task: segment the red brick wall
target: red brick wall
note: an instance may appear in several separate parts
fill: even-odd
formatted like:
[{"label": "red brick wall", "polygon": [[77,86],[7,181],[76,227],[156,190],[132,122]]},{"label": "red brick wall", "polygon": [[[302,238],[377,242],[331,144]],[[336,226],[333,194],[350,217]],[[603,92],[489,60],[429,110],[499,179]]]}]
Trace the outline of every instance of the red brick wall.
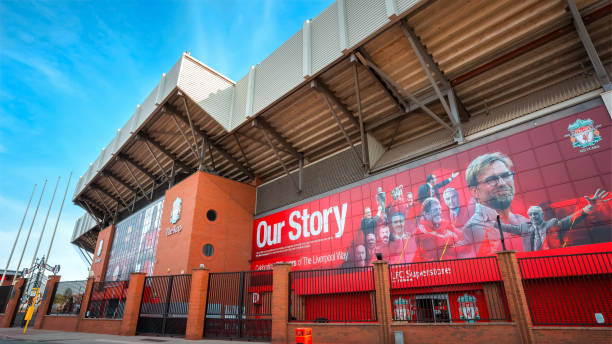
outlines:
[{"label": "red brick wall", "polygon": [[553,344],[580,343],[603,343],[607,344],[612,343],[612,328],[594,327],[588,328],[580,327],[576,328],[572,327],[534,327],[533,330],[535,342],[539,344],[545,344],[549,343]]},{"label": "red brick wall", "polygon": [[[163,275],[187,273],[202,264],[213,272],[250,270],[252,225],[255,202],[255,187],[202,172],[197,172],[166,191],[165,196],[156,256],[154,275]],[[181,197],[182,203],[180,218],[177,223],[171,225],[170,220],[173,204],[177,197]],[[214,246],[214,254],[210,257],[204,257],[202,249],[208,242]],[[206,217],[206,212],[213,208],[217,213],[217,219],[211,223]],[[168,237],[167,230],[180,225],[182,230]]]},{"label": "red brick wall", "polygon": [[[115,227],[112,225],[100,231],[95,248],[91,269],[94,273],[94,277],[96,282],[104,280],[110,254],[110,251],[115,230]],[[101,240],[104,240],[102,251],[99,257],[97,254],[99,245]]]},{"label": "red brick wall", "polygon": [[78,324],[78,331],[81,332],[107,334],[119,335],[122,321],[121,319],[81,319]]},{"label": "red brick wall", "polygon": [[399,324],[395,323],[391,325],[392,334],[395,331],[403,331],[404,339],[405,343],[439,343],[443,344],[463,342],[473,344],[481,343],[510,344],[520,344],[521,341],[517,327],[514,323],[487,323],[465,324]]},{"label": "red brick wall", "polygon": [[[296,328],[312,328],[312,342],[319,344],[340,344],[345,343],[349,344],[360,343],[380,343],[380,332],[378,324],[337,324],[293,323],[289,323],[287,330],[287,343],[295,343],[295,332]],[[413,342],[417,343],[418,341]]]},{"label": "red brick wall", "polygon": [[42,325],[42,329],[47,330],[53,330],[74,332],[77,331],[79,321],[78,316],[65,316],[49,315],[44,316],[44,320]]}]

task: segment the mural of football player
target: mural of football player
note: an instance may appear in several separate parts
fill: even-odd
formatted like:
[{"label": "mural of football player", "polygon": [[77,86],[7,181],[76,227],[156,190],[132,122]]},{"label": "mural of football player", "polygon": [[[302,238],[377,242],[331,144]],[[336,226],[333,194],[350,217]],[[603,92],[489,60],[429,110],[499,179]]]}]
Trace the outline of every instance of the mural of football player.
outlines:
[{"label": "mural of football player", "polygon": [[459,175],[459,172],[453,172],[450,178],[445,179],[438,183],[435,174],[429,174],[426,178],[426,183],[420,186],[418,190],[418,199],[421,204],[428,198],[433,197],[440,199],[440,195],[439,190],[448,184],[455,178]]},{"label": "mural of football player", "polygon": [[[525,217],[511,212],[510,207],[514,198],[515,192],[513,164],[507,156],[498,152],[480,155],[470,163],[466,171],[466,179],[469,190],[472,196],[476,201],[475,211],[471,218],[464,225],[463,232],[465,244],[469,246],[469,250],[463,250],[465,256],[489,256],[502,249],[499,231],[492,225],[496,220],[498,214],[504,224],[519,225],[528,221]],[[523,247],[529,246],[529,238],[523,237]],[[510,235],[505,239],[511,239]]]},{"label": "mural of football player", "polygon": [[415,261],[427,261],[458,258],[455,248],[456,244],[462,240],[460,233],[453,227],[451,223],[442,218],[442,208],[438,199],[433,197],[429,197],[423,203],[423,208],[422,217],[418,228],[415,234],[415,238],[418,248],[415,257]]},{"label": "mural of football player", "polygon": [[[515,234],[520,235],[529,240],[528,245],[524,247],[524,251],[534,251],[544,249],[561,247],[566,233],[576,224],[581,221],[587,216],[599,208],[611,199],[606,199],[609,193],[603,190],[597,189],[592,197],[584,196],[588,203],[588,205],[568,216],[561,219],[553,218],[545,221],[543,209],[538,206],[531,206],[528,211],[530,221],[518,225],[502,224],[501,227],[503,231]],[[497,227],[497,223],[491,224]]]},{"label": "mural of football player", "polygon": [[467,206],[461,206],[460,201],[459,194],[455,188],[449,187],[444,190],[443,194],[443,198],[444,202],[449,209],[448,216],[448,220],[455,228],[459,229],[463,227],[466,222],[471,218]]}]

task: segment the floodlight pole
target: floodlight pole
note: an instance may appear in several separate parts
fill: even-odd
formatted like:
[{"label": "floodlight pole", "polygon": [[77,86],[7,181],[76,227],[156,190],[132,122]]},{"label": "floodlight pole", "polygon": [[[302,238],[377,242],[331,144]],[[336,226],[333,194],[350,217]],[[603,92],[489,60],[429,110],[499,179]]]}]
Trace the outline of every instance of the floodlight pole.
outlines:
[{"label": "floodlight pole", "polygon": [[28,234],[20,257],[17,267],[15,270],[15,274],[13,277],[12,282],[15,282],[15,279],[21,265],[22,260],[25,252],[32,229],[35,221],[40,204],[46,187],[47,182],[46,178],[45,180],[41,194],[33,217],[32,222],[29,228]]},{"label": "floodlight pole", "polygon": [[0,286],[1,286],[4,280],[10,263],[14,252],[14,250],[18,241],[22,228],[30,206],[37,184],[34,184],[34,186],[30,197],[27,205],[25,213],[23,217],[15,240],[13,245],[6,265],[4,271],[0,280]]}]

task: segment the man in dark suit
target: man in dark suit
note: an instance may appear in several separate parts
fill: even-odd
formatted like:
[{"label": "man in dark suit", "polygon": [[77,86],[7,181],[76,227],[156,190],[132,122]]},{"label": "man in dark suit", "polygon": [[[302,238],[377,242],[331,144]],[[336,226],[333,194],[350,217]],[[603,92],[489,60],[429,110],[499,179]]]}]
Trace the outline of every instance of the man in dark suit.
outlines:
[{"label": "man in dark suit", "polygon": [[430,197],[434,197],[440,200],[440,195],[439,190],[448,184],[456,177],[459,175],[459,172],[453,172],[450,178],[445,179],[439,183],[436,183],[436,176],[432,174],[429,174],[426,179],[426,184],[421,185],[418,190],[418,201],[422,204],[424,200]]}]

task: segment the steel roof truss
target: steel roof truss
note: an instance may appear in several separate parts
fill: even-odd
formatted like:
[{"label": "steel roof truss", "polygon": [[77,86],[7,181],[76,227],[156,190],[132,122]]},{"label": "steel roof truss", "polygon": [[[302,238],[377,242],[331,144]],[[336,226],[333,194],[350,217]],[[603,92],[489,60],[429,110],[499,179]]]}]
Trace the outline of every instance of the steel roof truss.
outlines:
[{"label": "steel roof truss", "polygon": [[[290,174],[288,169],[285,164],[282,160],[276,148],[273,144],[271,140],[268,135],[269,135],[267,131],[264,128],[258,127],[262,132],[270,148],[274,153],[278,161],[279,162],[288,178],[289,178],[296,189],[300,192],[302,191],[299,184],[298,186]],[[301,176],[299,176],[298,179],[301,179]]]},{"label": "steel roof truss", "polygon": [[159,168],[163,176],[167,181],[169,178],[168,174],[167,174],[159,161],[156,155],[153,151],[149,144],[149,142],[145,139],[141,140],[145,143],[145,145],[155,161]]},{"label": "steel roof truss", "polygon": [[136,177],[132,170],[129,166],[127,162],[125,160],[121,160],[125,167],[128,171],[138,186],[145,198],[149,199],[149,198],[142,185],[138,179]]},{"label": "steel roof truss", "polygon": [[123,153],[120,153],[117,155],[117,159],[122,160],[127,162],[133,166],[138,170],[149,178],[154,181],[157,179],[153,174],[141,166],[132,159],[127,155]]},{"label": "steel roof truss", "polygon": [[365,131],[365,126],[363,121],[363,117],[361,105],[361,99],[359,83],[358,74],[358,65],[357,60],[354,55],[351,55],[351,61],[353,65],[354,85],[356,98],[358,118],[359,124],[360,135],[362,144],[362,160],[364,171],[367,174],[370,168],[367,138],[367,134]]},{"label": "steel roof truss", "polygon": [[263,130],[273,136],[273,138],[288,150],[290,154],[297,158],[302,154],[296,149],[269,124],[265,119],[261,118],[253,119],[253,125]]},{"label": "steel roof truss", "polygon": [[129,207],[127,203],[124,201],[119,192],[117,187],[116,186],[112,181],[108,174],[103,174],[103,175],[111,185],[116,193],[118,198],[125,207],[127,208]]},{"label": "steel roof truss", "polygon": [[595,71],[598,80],[605,91],[609,91],[612,90],[612,82],[609,75],[604,66],[594,46],[590,36],[584,24],[582,17],[577,8],[574,0],[567,0],[568,5],[572,16],[574,25],[585,50]]},{"label": "steel roof truss", "polygon": [[250,169],[250,165],[247,158],[241,143],[236,132],[231,136],[233,136],[241,153],[243,158],[245,161],[246,167]]},{"label": "steel roof truss", "polygon": [[[391,87],[375,73],[372,70],[364,61],[360,60],[354,53],[351,57],[351,63],[354,60],[358,61],[364,68],[369,76],[373,79],[388,96],[402,113],[407,113],[410,106],[397,92],[394,88]],[[368,56],[364,49],[360,49],[359,52],[362,56]]]},{"label": "steel roof truss", "polygon": [[176,155],[165,148],[158,142],[144,132],[140,132],[139,137],[143,139],[152,145],[158,150],[167,156],[179,167],[183,169],[188,172],[192,172],[194,170],[188,166],[179,159]]},{"label": "steel roof truss", "polygon": [[200,171],[207,171],[207,168],[205,164],[207,148],[207,137],[203,137],[202,143],[200,149],[200,159],[198,169]]},{"label": "steel roof truss", "polygon": [[326,94],[322,93],[320,95],[323,99],[327,105],[338,126],[342,133],[349,146],[350,146],[352,150],[355,154],[358,160],[363,164],[363,161],[359,153],[356,149],[349,136],[343,126],[332,105]]},{"label": "steel roof truss", "polygon": [[[216,151],[233,165],[244,173],[248,177],[251,179],[254,179],[254,174],[250,170],[245,167],[228,152],[221,146],[213,141],[206,132],[198,128],[194,128],[199,135],[207,138],[207,144]],[[181,114],[177,109],[170,105],[166,105],[168,111],[173,112],[177,115],[176,117],[185,123],[185,122],[189,121]]]},{"label": "steel roof truss", "polygon": [[121,202],[122,204],[122,201],[120,199],[113,195],[108,192],[102,188],[96,185],[93,185],[92,183],[92,189],[97,190],[111,199],[116,202],[116,207],[118,207]]},{"label": "steel roof truss", "polygon": [[455,129],[450,126],[445,122],[436,114],[427,107],[423,102],[418,99],[411,93],[404,88],[383,71],[372,61],[366,58],[365,60],[370,67],[382,78],[388,82],[399,92],[407,97],[433,119],[443,126],[445,128],[454,133],[455,133]]},{"label": "steel roof truss", "polygon": [[316,80],[311,81],[311,87],[315,89],[319,93],[324,95],[336,105],[345,115],[351,122],[358,131],[360,127],[359,121],[348,109],[345,104],[340,101],[335,95],[323,82],[318,79],[314,79]]},{"label": "steel roof truss", "polygon": [[104,199],[98,190],[98,189],[93,188],[92,190],[94,191],[100,200],[100,202],[104,207],[107,211],[109,215],[113,213],[112,212],[106,205],[104,201]]},{"label": "steel roof truss", "polygon": [[181,127],[176,119],[177,114],[173,113],[168,113],[179,130],[186,143],[194,157],[199,160],[200,156],[187,137],[182,127]]},{"label": "steel roof truss", "polygon": [[[457,106],[458,103],[449,81],[443,74],[436,63],[412,28],[408,26],[405,20],[401,20],[400,25],[405,36],[407,37],[410,44],[429,81],[449,118],[456,129],[457,133],[455,140],[459,142],[463,142],[463,134]],[[452,97],[453,110],[448,104],[442,92],[443,92],[438,85],[438,81],[439,81],[446,90],[450,102]],[[438,80],[433,76],[432,69],[435,74]]]},{"label": "steel roof truss", "polygon": [[185,112],[187,116],[189,124],[191,131],[191,135],[193,139],[193,144],[195,149],[197,150],[197,146],[198,146],[194,128],[193,124],[189,110],[186,100],[185,96],[181,93],[179,91],[179,93],[182,97],[183,103],[185,108]]}]

